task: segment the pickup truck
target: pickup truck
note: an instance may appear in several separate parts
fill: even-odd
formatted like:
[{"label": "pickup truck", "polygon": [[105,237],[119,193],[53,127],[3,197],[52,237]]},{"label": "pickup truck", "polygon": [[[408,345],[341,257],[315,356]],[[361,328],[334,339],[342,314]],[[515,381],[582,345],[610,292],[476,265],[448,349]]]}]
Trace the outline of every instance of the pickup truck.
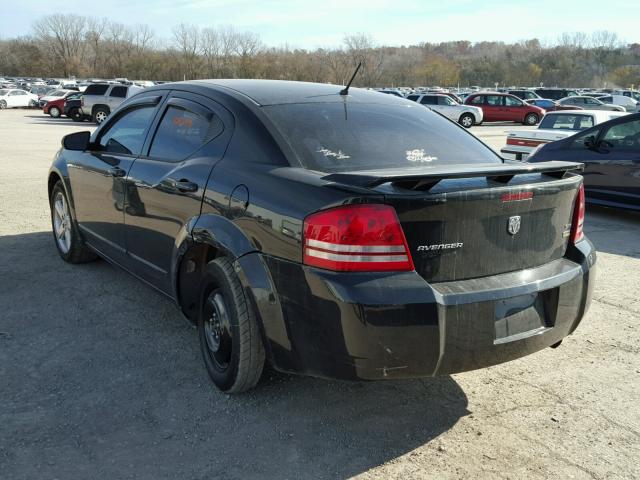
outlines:
[{"label": "pickup truck", "polygon": [[626,114],[627,113],[597,110],[579,110],[575,111],[555,111],[546,113],[542,120],[536,129],[508,131],[506,145],[499,151],[504,159],[524,161],[538,147],[547,143],[566,138],[595,125]]}]

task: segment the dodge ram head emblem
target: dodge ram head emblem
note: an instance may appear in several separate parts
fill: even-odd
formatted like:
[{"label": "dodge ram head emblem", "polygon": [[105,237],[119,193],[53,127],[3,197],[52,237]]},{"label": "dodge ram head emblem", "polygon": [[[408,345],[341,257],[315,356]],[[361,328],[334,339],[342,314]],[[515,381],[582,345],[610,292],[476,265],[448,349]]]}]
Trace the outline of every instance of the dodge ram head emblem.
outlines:
[{"label": "dodge ram head emblem", "polygon": [[520,229],[521,223],[521,217],[519,216],[510,216],[508,222],[508,232],[512,235],[514,235],[518,233]]}]

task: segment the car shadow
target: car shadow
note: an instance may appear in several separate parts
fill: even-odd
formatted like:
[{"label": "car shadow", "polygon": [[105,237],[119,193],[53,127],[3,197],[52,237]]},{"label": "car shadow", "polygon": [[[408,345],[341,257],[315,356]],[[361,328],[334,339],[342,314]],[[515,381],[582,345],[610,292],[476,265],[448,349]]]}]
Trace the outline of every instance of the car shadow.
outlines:
[{"label": "car shadow", "polygon": [[80,265],[65,264],[57,254],[50,231],[0,237],[0,265],[6,266],[0,279],[0,410],[3,440],[0,453],[6,478],[125,478],[350,478],[430,443],[468,413],[465,391],[450,377],[384,382],[343,382],[281,374],[267,368],[256,390],[233,397],[219,392],[210,383],[202,363],[195,330],[181,315],[171,301],[103,260]]},{"label": "car shadow", "polygon": [[62,116],[58,118],[54,118],[46,114],[41,113],[38,114],[25,115],[29,122],[33,124],[51,124],[64,125],[77,124],[81,126],[84,122],[75,122],[71,119],[67,117]]},{"label": "car shadow", "polygon": [[587,204],[585,224],[585,232],[587,236],[596,246],[597,251],[636,258],[640,258],[640,212],[599,206],[591,204]]}]

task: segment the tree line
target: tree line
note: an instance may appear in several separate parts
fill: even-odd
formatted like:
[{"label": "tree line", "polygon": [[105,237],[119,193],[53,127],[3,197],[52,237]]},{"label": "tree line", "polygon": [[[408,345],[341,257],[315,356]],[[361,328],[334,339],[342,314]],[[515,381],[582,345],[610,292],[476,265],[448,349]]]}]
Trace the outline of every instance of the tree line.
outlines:
[{"label": "tree line", "polygon": [[345,84],[357,63],[362,62],[362,68],[353,85],[367,87],[392,86],[495,86],[539,86],[595,87],[614,86],[627,88],[640,85],[640,43],[624,43],[614,32],[564,33],[554,43],[542,44],[537,38],[514,43],[454,41],[438,43],[425,42],[408,46],[386,46],[377,44],[369,34],[345,34],[341,46],[311,50],[266,46],[257,34],[228,26],[200,27],[183,23],[173,27],[170,38],[162,39],[147,25],[126,25],[101,18],[57,14],[42,17],[34,23],[30,35],[0,40],[0,75],[12,76],[100,78],[124,77],[139,80],[176,80],[206,78],[260,78],[296,80]]}]

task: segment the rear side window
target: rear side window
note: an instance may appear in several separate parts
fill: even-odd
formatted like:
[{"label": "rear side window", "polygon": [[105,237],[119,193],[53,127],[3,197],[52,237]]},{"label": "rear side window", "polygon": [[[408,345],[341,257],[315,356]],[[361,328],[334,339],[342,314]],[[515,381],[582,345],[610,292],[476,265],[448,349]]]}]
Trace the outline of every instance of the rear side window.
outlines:
[{"label": "rear side window", "polygon": [[86,95],[104,95],[108,89],[109,85],[103,84],[92,84],[87,87],[84,93]]},{"label": "rear side window", "polygon": [[437,97],[433,96],[423,96],[423,97],[420,102],[422,104],[432,105],[436,105],[438,104],[437,99]]},{"label": "rear side window", "polygon": [[144,133],[150,123],[156,106],[142,106],[128,110],[118,117],[99,138],[100,151],[118,154],[139,155],[145,139]]},{"label": "rear side window", "polygon": [[640,120],[635,120],[633,121],[629,121],[612,126],[604,133],[602,140],[608,143],[605,146],[615,151],[623,150],[637,152],[640,147]]},{"label": "rear side window", "polygon": [[413,101],[414,101],[414,102],[418,100],[419,96],[420,95],[410,95],[406,97],[408,100]]},{"label": "rear side window", "polygon": [[109,95],[109,96],[114,97],[125,98],[127,93],[127,87],[125,86],[115,86],[117,87],[113,87]]},{"label": "rear side window", "polygon": [[294,154],[299,163],[305,168],[329,173],[372,169],[426,167],[434,165],[484,163],[501,163],[500,158],[475,137],[429,109],[407,102],[399,105],[351,103],[346,105],[341,102],[276,105],[262,107]]},{"label": "rear side window", "polygon": [[221,134],[224,129],[224,125],[218,116],[210,112],[209,118],[178,106],[171,105],[166,111],[154,137],[149,156],[157,159],[169,161],[179,161],[186,158],[197,150],[205,143]]},{"label": "rear side window", "polygon": [[568,114],[557,114],[555,115],[546,115],[541,122],[539,126],[540,129],[558,129],[579,130],[583,130],[592,127],[594,124],[593,119],[590,115]]},{"label": "rear side window", "polygon": [[503,103],[503,96],[495,95],[487,95],[486,98],[486,102],[488,105],[497,106],[501,106]]}]

